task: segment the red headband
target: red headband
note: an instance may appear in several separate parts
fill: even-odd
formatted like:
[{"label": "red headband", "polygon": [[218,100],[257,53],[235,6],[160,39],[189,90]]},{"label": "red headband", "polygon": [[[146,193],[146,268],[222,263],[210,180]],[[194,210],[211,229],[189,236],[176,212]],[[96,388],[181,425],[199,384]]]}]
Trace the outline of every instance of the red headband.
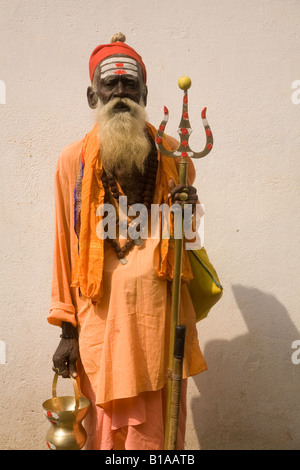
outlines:
[{"label": "red headband", "polygon": [[97,46],[91,55],[89,63],[89,72],[91,81],[92,83],[94,73],[97,66],[102,60],[106,58],[117,54],[121,54],[125,56],[129,56],[137,61],[141,67],[143,76],[144,83],[146,84],[147,75],[146,72],[146,68],[142,60],[142,57],[132,48],[126,44],[122,42],[115,42],[109,44],[101,45]]}]

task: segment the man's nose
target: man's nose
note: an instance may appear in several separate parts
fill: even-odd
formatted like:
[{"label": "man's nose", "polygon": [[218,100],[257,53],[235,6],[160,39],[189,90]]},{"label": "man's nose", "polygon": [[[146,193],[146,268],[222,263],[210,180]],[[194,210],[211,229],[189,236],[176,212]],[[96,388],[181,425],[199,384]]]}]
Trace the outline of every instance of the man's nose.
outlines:
[{"label": "man's nose", "polygon": [[121,80],[119,80],[114,89],[113,95],[115,96],[113,97],[120,97],[118,98],[126,97],[126,91],[124,85]]}]

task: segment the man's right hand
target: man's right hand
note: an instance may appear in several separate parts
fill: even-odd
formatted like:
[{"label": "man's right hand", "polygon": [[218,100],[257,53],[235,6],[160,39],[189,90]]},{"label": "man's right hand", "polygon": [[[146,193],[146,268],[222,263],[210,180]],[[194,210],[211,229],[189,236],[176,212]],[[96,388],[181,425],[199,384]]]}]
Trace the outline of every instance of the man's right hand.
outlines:
[{"label": "man's right hand", "polygon": [[79,357],[79,349],[78,340],[75,334],[69,334],[72,325],[63,322],[63,335],[70,336],[74,337],[62,338],[53,356],[53,370],[64,378],[67,378],[72,375],[72,377],[76,378],[78,374],[77,375],[76,362]]}]

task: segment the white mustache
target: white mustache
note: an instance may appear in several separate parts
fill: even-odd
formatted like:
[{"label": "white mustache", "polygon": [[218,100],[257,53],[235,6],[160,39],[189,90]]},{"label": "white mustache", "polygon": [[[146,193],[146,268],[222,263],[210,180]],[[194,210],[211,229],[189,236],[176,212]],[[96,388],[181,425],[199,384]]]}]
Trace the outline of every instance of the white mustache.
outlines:
[{"label": "white mustache", "polygon": [[123,105],[127,106],[129,109],[129,111],[132,116],[136,116],[141,107],[144,108],[141,105],[128,98],[113,98],[113,99],[108,102],[108,103],[104,104],[100,102],[99,107],[99,109],[104,110],[102,111],[108,114],[106,115],[112,116],[116,114],[113,112],[114,108]]}]

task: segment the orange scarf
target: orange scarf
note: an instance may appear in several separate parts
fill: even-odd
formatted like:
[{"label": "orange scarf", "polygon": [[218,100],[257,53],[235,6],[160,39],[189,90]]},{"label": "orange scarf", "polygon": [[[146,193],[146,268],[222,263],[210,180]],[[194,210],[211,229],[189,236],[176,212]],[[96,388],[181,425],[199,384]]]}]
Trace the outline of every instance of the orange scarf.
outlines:
[{"label": "orange scarf", "polygon": [[[81,218],[81,224],[78,250],[76,245],[75,260],[72,275],[72,287],[79,287],[82,295],[89,298],[93,301],[99,302],[102,296],[103,281],[102,283],[104,260],[104,240],[99,238],[96,233],[96,226],[101,218],[96,215],[97,207],[104,203],[105,191],[101,179],[103,173],[102,162],[99,157],[99,148],[98,129],[96,124],[93,129],[84,138],[82,153],[84,161],[84,173],[82,181]],[[171,177],[177,185],[178,175],[175,159],[159,154],[158,177],[153,200],[154,205],[164,203],[171,205],[168,195],[168,182]],[[174,269],[174,239],[161,239],[160,246],[160,264],[157,274],[160,278],[172,280]],[[183,249],[182,272],[182,280],[187,283],[193,277],[187,253]],[[156,130],[152,125],[147,124],[149,134],[155,139]],[[169,150],[172,149],[164,142],[165,147]]]}]

